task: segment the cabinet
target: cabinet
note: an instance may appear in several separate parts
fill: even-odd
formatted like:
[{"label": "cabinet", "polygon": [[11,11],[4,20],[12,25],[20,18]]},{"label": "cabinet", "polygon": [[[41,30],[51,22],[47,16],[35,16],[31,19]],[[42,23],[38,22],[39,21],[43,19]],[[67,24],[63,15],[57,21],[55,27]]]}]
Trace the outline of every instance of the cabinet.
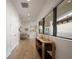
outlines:
[{"label": "cabinet", "polygon": [[25,33],[21,34],[20,35],[20,39],[22,40],[30,38],[29,37],[29,35]]},{"label": "cabinet", "polygon": [[56,48],[55,43],[49,40],[42,39],[36,38],[36,47],[38,52],[42,59],[55,59],[55,54]]}]

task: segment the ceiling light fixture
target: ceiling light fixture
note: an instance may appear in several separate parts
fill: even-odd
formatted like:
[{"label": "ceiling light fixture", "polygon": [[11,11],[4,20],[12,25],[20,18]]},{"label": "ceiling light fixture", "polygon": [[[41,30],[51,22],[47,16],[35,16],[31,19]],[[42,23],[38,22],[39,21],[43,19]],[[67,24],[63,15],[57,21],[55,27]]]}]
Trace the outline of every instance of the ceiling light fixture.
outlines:
[{"label": "ceiling light fixture", "polygon": [[30,16],[30,13],[28,13],[28,16]]},{"label": "ceiling light fixture", "polygon": [[66,1],[69,3],[71,3],[71,0]]},{"label": "ceiling light fixture", "polygon": [[31,0],[26,0],[29,2]]}]

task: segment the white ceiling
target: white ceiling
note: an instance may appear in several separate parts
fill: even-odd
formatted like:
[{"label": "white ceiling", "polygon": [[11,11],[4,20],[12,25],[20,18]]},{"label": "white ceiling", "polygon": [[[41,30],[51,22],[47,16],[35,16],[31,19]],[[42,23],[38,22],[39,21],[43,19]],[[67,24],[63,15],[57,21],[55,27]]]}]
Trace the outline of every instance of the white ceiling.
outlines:
[{"label": "white ceiling", "polygon": [[[27,0],[11,0],[14,5],[16,8],[20,16],[21,22],[29,23],[28,22],[33,22],[33,21],[37,20],[38,17],[38,18],[43,9],[44,9],[44,7],[49,1],[53,2],[52,5],[53,6],[53,4],[57,3],[58,2],[62,0],[32,0],[30,2],[28,2],[29,3],[29,7],[28,8],[22,8],[22,6],[21,6],[21,2],[27,2]],[[28,16],[28,13],[30,13],[30,16]],[[56,1],[58,1],[56,2]],[[49,4],[50,4],[50,3]]]}]

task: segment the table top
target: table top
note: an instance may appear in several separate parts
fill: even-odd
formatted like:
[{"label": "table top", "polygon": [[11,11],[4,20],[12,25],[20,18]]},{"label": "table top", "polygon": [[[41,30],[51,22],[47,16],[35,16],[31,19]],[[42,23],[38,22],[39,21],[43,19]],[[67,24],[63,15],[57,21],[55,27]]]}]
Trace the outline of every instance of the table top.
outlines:
[{"label": "table top", "polygon": [[52,43],[54,42],[48,39],[42,39],[38,38],[38,40],[44,43]]}]

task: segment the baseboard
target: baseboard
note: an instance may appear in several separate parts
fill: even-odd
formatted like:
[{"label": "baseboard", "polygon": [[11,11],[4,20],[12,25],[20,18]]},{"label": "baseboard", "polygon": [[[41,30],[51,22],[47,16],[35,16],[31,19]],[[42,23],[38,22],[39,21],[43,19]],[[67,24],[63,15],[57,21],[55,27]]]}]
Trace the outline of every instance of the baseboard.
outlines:
[{"label": "baseboard", "polygon": [[7,59],[16,46],[20,43],[19,42],[17,43],[11,48],[9,53],[8,54],[7,56],[6,54],[6,59]]}]

